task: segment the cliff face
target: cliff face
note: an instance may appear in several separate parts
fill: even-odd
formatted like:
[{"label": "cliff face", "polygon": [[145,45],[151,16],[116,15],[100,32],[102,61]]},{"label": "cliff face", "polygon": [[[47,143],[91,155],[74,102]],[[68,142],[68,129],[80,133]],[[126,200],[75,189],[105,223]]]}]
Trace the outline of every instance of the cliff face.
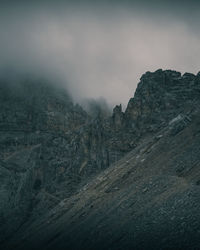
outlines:
[{"label": "cliff face", "polygon": [[196,76],[192,74],[186,73],[182,76],[179,72],[168,70],[164,71],[158,70],[153,73],[148,72],[142,76],[134,97],[130,100],[127,108],[125,113],[127,121],[129,126],[135,126],[144,130],[152,131],[157,129],[165,124],[173,117],[178,113],[184,112],[188,109],[195,107],[196,101],[198,101],[199,95],[199,82],[200,80],[199,75]]},{"label": "cliff face", "polygon": [[167,136],[176,136],[189,126],[199,111],[200,89],[200,76],[187,73],[182,76],[179,72],[168,70],[166,71],[159,70],[153,73],[148,72],[142,76],[134,96],[129,102],[124,113],[120,105],[115,107],[110,118],[101,114],[94,117],[87,114],[79,105],[74,105],[63,89],[59,89],[50,84],[25,82],[17,86],[1,82],[0,142],[0,197],[1,201],[0,208],[0,238],[2,242],[29,226],[34,220],[38,220],[63,200],[77,193],[95,175],[123,157],[129,152],[141,148],[142,142],[146,140],[159,140],[162,136],[161,131],[167,130]]},{"label": "cliff face", "polygon": [[[1,166],[0,171],[1,181],[0,185],[1,195],[0,215],[1,227],[0,239],[13,232],[31,216],[39,215],[59,202],[58,194],[54,196],[52,194],[59,193],[59,183],[63,187],[63,181],[65,170],[74,175],[70,168],[77,164],[76,160],[71,160],[77,146],[73,144],[72,133],[77,130],[85,123],[88,118],[86,113],[78,105],[74,106],[69,97],[62,89],[58,89],[48,84],[38,82],[34,83],[26,81],[18,84],[13,83],[1,82],[0,101],[1,101],[0,124],[0,150]],[[70,184],[70,188],[62,192],[70,193],[74,186]],[[67,181],[71,177],[67,176]]]}]

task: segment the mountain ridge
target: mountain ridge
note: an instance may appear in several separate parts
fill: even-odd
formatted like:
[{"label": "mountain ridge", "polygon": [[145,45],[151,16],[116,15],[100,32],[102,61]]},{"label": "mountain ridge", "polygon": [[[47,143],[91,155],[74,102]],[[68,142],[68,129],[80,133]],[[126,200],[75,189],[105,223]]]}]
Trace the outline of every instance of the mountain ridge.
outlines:
[{"label": "mountain ridge", "polygon": [[[120,104],[113,109],[113,114],[109,117],[104,117],[100,114],[93,118],[88,115],[81,107],[77,106],[53,89],[46,87],[41,91],[33,88],[32,99],[24,100],[22,90],[22,99],[2,94],[3,110],[2,108],[0,125],[1,131],[1,170],[0,177],[2,182],[0,187],[2,203],[0,210],[0,220],[2,225],[1,240],[8,249],[14,247],[29,247],[33,244],[37,249],[40,245],[45,249],[53,249],[57,244],[63,249],[67,244],[63,238],[61,246],[55,237],[55,243],[44,245],[44,241],[38,236],[34,228],[34,222],[45,224],[44,231],[48,224],[42,220],[43,216],[52,223],[48,216],[54,210],[59,214],[59,204],[66,200],[70,200],[66,210],[71,209],[70,201],[84,193],[84,188],[94,180],[95,176],[113,168],[120,173],[121,169],[118,165],[122,160],[122,165],[129,168],[123,170],[127,181],[130,182],[128,172],[132,173],[140,153],[139,149],[144,151],[145,156],[151,154],[152,146],[156,148],[158,156],[152,155],[152,159],[158,157],[160,151],[166,163],[161,160],[162,164],[168,166],[167,162],[170,158],[170,144],[164,150],[169,156],[168,160],[162,153],[166,145],[158,142],[171,140],[177,147],[173,152],[182,155],[174,162],[182,163],[181,156],[185,159],[187,167],[179,166],[175,176],[184,174],[190,164],[183,153],[187,148],[181,135],[186,135],[194,153],[193,171],[198,175],[197,160],[199,151],[195,152],[194,143],[198,150],[198,123],[200,88],[200,76],[188,73],[182,74],[176,71],[160,69],[154,72],[147,72],[141,78],[134,96],[129,102],[124,113]],[[78,229],[79,221],[79,215],[74,213],[75,225],[74,231],[80,239],[80,243],[89,236],[90,232],[81,235]],[[108,194],[117,192],[121,189],[116,185],[110,185],[115,178],[111,173],[111,183],[107,181],[108,189],[99,192]],[[110,244],[110,249],[115,249],[116,245],[107,239],[104,246],[104,237],[100,238],[96,235],[102,247],[106,248],[106,242]],[[26,229],[32,235],[33,239],[26,237],[27,245],[23,246],[21,238]],[[71,238],[68,248],[84,249]],[[184,146],[178,151],[178,145],[176,141],[180,137]],[[126,153],[134,155],[134,161],[126,160]],[[141,159],[140,165],[146,165],[146,159]],[[141,195],[147,191],[145,186],[139,193]],[[158,179],[166,178],[166,186],[168,177],[163,174]],[[188,159],[192,158],[192,152],[188,150]],[[54,226],[51,226],[51,231],[49,237],[54,233]],[[132,245],[139,248],[139,237],[137,242]],[[91,223],[91,231],[98,225]],[[151,163],[149,169],[155,172],[154,167]],[[119,225],[120,237],[123,226]],[[132,246],[126,240],[127,248]],[[111,210],[111,204],[108,199],[108,206]],[[66,229],[70,225],[66,221]],[[16,126],[22,131],[16,131]],[[88,248],[91,242],[87,240]],[[141,171],[148,171],[143,167]],[[140,227],[140,234],[144,233]],[[95,247],[95,240],[91,246]],[[35,96],[34,90],[39,95]],[[120,177],[116,182],[121,182]],[[94,218],[98,219],[98,213]],[[105,221],[110,220],[106,216]],[[70,233],[67,237],[73,237]],[[112,240],[118,240],[114,236]],[[148,242],[148,236],[144,245]],[[5,243],[9,239],[11,243]],[[115,224],[114,218],[111,223]],[[196,133],[197,138],[192,134]],[[139,152],[136,156],[134,152]],[[123,215],[123,210],[119,214]],[[106,222],[104,226],[109,226]]]}]

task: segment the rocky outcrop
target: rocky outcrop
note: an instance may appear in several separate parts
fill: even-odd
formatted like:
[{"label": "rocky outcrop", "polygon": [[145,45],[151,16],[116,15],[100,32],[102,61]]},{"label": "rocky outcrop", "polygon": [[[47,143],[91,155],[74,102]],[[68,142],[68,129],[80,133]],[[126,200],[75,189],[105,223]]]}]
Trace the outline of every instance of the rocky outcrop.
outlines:
[{"label": "rocky outcrop", "polygon": [[119,130],[123,128],[124,122],[124,113],[122,111],[122,105],[120,104],[121,105],[117,105],[113,110],[112,121],[113,119],[113,127],[117,130]]},{"label": "rocky outcrop", "polygon": [[148,72],[142,76],[135,94],[134,98],[130,99],[125,114],[128,126],[139,128],[140,126],[140,130],[155,130],[164,125],[172,118],[177,114],[183,112],[187,109],[194,108],[199,99],[200,89],[200,85],[199,76],[194,76],[193,74],[185,73],[182,77],[179,72],[169,70],[163,71],[161,69],[152,73]]}]

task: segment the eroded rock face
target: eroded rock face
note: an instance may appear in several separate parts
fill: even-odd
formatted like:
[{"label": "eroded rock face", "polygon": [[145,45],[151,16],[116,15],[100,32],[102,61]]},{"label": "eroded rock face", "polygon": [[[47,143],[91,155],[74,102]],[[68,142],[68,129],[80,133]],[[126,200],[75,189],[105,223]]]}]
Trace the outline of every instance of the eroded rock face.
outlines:
[{"label": "eroded rock face", "polygon": [[65,91],[44,83],[23,82],[19,87],[1,82],[0,100],[1,104],[0,121],[0,176],[1,180],[0,187],[0,198],[3,202],[0,207],[1,237],[2,241],[9,237],[23,225],[32,221],[48,211],[62,200],[77,192],[91,177],[120,159],[127,153],[136,148],[139,142],[146,136],[151,136],[169,125],[172,136],[178,133],[190,123],[190,115],[199,106],[200,92],[200,76],[187,73],[182,76],[179,72],[168,70],[159,70],[153,73],[148,72],[142,76],[134,96],[130,100],[124,113],[120,105],[115,107],[110,117],[95,114],[95,116],[88,115],[79,105],[74,105]]},{"label": "eroded rock face", "polygon": [[195,106],[195,103],[198,102],[200,92],[200,84],[199,77],[192,74],[186,73],[182,76],[179,72],[168,70],[164,71],[158,70],[153,73],[148,72],[142,76],[135,94],[134,98],[130,99],[128,106],[126,110],[125,115],[127,122],[128,126],[134,126],[142,128],[145,131],[149,125],[149,130],[157,129],[158,127],[167,122],[178,113],[184,112],[185,110]]},{"label": "eroded rock face", "polygon": [[119,130],[123,128],[124,122],[124,113],[122,112],[122,108],[121,104],[119,105],[118,105],[113,109],[113,113],[112,117],[113,121],[113,127],[117,130]]}]

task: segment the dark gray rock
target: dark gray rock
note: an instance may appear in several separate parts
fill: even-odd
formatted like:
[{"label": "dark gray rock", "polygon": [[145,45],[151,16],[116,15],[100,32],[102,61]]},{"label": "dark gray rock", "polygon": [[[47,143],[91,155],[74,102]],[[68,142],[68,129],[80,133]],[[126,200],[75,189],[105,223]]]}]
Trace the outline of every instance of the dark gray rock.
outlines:
[{"label": "dark gray rock", "polygon": [[[27,81],[18,84],[1,82],[0,87],[0,101],[1,105],[0,120],[0,197],[1,201],[0,210],[0,221],[1,225],[0,240],[5,247],[7,242],[11,239],[12,245],[15,240],[21,245],[20,238],[25,231],[33,233],[35,240],[34,221],[44,224],[44,230],[48,227],[48,220],[53,224],[51,217],[55,211],[55,216],[60,216],[60,207],[68,201],[67,210],[71,209],[75,203],[74,199],[81,201],[81,195],[85,196],[84,189],[93,182],[98,183],[101,187],[91,186],[98,191],[99,202],[101,194],[121,194],[105,203],[105,207],[101,207],[101,203],[93,204],[94,197],[85,192],[93,200],[84,199],[84,206],[79,209],[81,213],[72,212],[69,216],[75,216],[75,221],[67,222],[67,227],[75,222],[75,227],[72,231],[82,243],[99,224],[94,221],[105,220],[102,227],[108,227],[113,237],[105,235],[105,242],[109,242],[110,249],[115,249],[116,242],[120,242],[122,249],[128,249],[129,242],[126,229],[132,233],[135,232],[136,246],[140,243],[144,234],[140,226],[140,218],[132,217],[136,221],[135,226],[129,224],[124,228],[121,224],[116,234],[110,227],[115,228],[118,216],[123,216],[124,208],[129,204],[128,216],[139,213],[140,208],[146,204],[141,199],[150,192],[152,197],[163,188],[167,193],[166,185],[179,185],[179,178],[184,175],[192,179],[195,184],[200,180],[187,173],[198,173],[196,166],[199,153],[198,122],[200,94],[200,77],[186,72],[182,77],[179,72],[159,69],[155,72],[147,72],[141,78],[134,96],[130,100],[124,113],[120,105],[115,107],[111,116],[104,112],[95,112],[102,109],[95,102],[95,111],[88,114],[78,105],[74,105],[69,95],[61,88],[57,88],[42,81],[35,83]],[[164,218],[150,209],[152,216],[148,218],[148,208],[145,213],[145,219],[141,221],[147,233],[150,229],[148,222],[152,225],[153,230],[149,237],[160,237],[156,232],[160,223],[166,223]],[[80,218],[85,218],[88,212],[88,208],[99,207],[95,216],[88,219],[85,224],[90,225],[85,235],[81,235],[77,228]],[[188,205],[187,194],[176,193],[174,199],[168,201],[167,205],[157,209],[167,209],[178,200],[183,198]],[[108,212],[108,218],[105,211],[112,211],[112,201],[115,205],[123,197],[127,197],[122,202],[122,208],[115,207],[114,214]],[[137,189],[140,190],[135,199],[129,201],[129,193]],[[170,211],[168,221],[174,221],[177,216]],[[143,166],[144,172],[133,174],[136,161],[137,165],[136,172]],[[70,247],[75,243],[70,232],[68,236]],[[110,172],[115,162],[118,166],[114,175]],[[98,236],[95,230],[95,236],[102,245],[104,237]],[[188,147],[184,144],[183,135],[188,136]],[[96,179],[92,178],[103,171],[103,175]],[[158,174],[163,169],[159,178],[149,176]],[[98,217],[98,213],[104,213],[105,217]],[[181,227],[179,229],[191,233],[191,231]],[[162,154],[162,158],[156,158],[156,154]],[[141,179],[144,175],[148,176],[147,180]],[[47,234],[49,242],[53,236]],[[182,218],[178,218],[174,226]],[[30,243],[28,236],[24,238]],[[180,142],[180,152],[177,148]],[[154,188],[151,194],[151,184]],[[177,205],[177,210],[183,211]],[[156,153],[151,155],[152,149]],[[129,151],[133,159],[128,156]],[[50,234],[54,234],[53,227]],[[47,221],[42,222],[45,216]],[[124,190],[120,193],[122,185]],[[150,169],[147,174],[145,169]],[[43,244],[39,239],[38,244]],[[132,209],[132,203],[136,204]],[[153,226],[153,220],[157,226]],[[20,240],[16,240],[18,234]],[[170,155],[171,149],[174,153]],[[94,241],[92,247],[96,246]],[[106,177],[107,173],[110,177]],[[121,239],[125,237],[125,241]]]}]

